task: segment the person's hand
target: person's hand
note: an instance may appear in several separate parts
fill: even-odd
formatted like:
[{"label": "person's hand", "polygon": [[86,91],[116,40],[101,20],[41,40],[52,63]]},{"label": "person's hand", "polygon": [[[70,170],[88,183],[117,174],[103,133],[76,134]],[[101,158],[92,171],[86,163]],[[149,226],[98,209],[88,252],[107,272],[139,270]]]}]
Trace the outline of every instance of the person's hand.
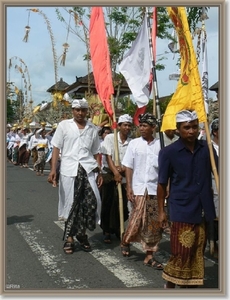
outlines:
[{"label": "person's hand", "polygon": [[101,187],[103,183],[103,179],[102,174],[98,174],[97,178],[96,182],[97,180],[97,185],[99,189]]},{"label": "person's hand", "polygon": [[48,183],[51,183],[52,184],[56,182],[56,172],[55,171],[51,171],[48,176],[48,180],[47,178]]},{"label": "person's hand", "polygon": [[133,202],[135,198],[132,188],[128,188],[127,186],[126,191],[128,201]]},{"label": "person's hand", "polygon": [[166,229],[164,228],[168,227],[168,223],[167,216],[164,210],[163,212],[159,212],[158,218],[158,222],[160,223],[161,228]]},{"label": "person's hand", "polygon": [[122,180],[122,176],[118,171],[115,175],[114,173],[114,179],[118,185],[119,182],[120,184]]}]

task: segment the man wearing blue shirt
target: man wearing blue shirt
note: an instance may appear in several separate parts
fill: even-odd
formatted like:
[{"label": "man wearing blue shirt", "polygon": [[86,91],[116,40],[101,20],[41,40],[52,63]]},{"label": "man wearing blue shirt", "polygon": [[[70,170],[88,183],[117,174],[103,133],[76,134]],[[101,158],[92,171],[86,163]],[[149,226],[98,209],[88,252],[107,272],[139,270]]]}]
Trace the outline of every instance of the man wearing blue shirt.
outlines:
[{"label": "man wearing blue shirt", "polygon": [[[169,196],[168,201],[170,208],[171,234],[171,256],[167,264],[164,269],[162,276],[167,282],[164,288],[175,288],[175,284],[184,287],[196,287],[203,284],[204,272],[204,252],[206,244],[207,236],[206,222],[216,219],[213,198],[211,175],[212,172],[209,149],[206,141],[197,139],[199,131],[199,123],[197,115],[195,111],[183,110],[176,115],[177,128],[180,137],[177,141],[161,150],[159,154],[159,171],[157,193],[159,212],[159,220],[163,228],[167,223],[167,218],[164,209],[164,202],[167,195],[167,187],[169,182]],[[216,163],[217,165],[217,156],[214,155]]]}]

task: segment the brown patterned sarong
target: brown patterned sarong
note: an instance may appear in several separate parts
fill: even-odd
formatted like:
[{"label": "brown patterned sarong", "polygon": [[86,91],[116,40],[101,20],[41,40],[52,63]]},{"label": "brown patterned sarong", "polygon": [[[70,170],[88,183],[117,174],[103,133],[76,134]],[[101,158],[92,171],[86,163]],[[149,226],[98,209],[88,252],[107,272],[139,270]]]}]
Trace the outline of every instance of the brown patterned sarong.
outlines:
[{"label": "brown patterned sarong", "polygon": [[122,243],[127,244],[131,242],[141,242],[142,246],[145,251],[151,251],[156,252],[158,249],[158,245],[162,237],[162,229],[159,225],[158,218],[158,205],[156,196],[146,195],[139,195],[135,197],[135,199],[133,203],[133,207],[129,217],[128,225],[122,240]]},{"label": "brown patterned sarong", "polygon": [[162,276],[164,279],[178,285],[203,285],[204,271],[204,252],[206,245],[206,227],[205,223],[199,224],[192,224],[177,222],[172,222],[171,227],[171,236],[170,240],[171,248],[171,256],[167,264],[164,268]]}]

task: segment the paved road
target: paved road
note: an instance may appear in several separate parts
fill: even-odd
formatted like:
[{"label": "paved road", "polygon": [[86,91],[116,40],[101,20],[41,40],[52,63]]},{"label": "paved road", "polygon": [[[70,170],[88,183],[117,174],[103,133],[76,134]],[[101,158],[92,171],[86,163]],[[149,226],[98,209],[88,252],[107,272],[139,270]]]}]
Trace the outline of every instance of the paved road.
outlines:
[{"label": "paved road", "polygon": [[[43,177],[39,176],[30,168],[21,168],[7,162],[6,197],[6,250],[5,259],[6,263],[5,276],[5,287],[7,291],[31,291],[36,290],[43,291],[71,291],[75,293],[96,291],[104,294],[116,291],[116,294],[134,293],[135,296],[140,290],[142,295],[151,295],[168,291],[162,290],[164,282],[161,276],[161,272],[143,265],[144,254],[139,244],[133,244],[131,248],[131,257],[122,257],[119,246],[119,241],[114,235],[111,246],[103,243],[103,237],[99,225],[95,231],[89,233],[89,239],[92,245],[93,251],[89,253],[82,252],[76,240],[74,255],[65,255],[62,249],[63,222],[57,221],[58,190],[47,183],[48,169]],[[218,284],[218,261],[211,258],[207,248],[205,264],[205,282],[201,292],[212,289],[211,294],[219,293]],[[169,236],[165,233],[156,256],[160,262],[165,263],[169,256]]]}]

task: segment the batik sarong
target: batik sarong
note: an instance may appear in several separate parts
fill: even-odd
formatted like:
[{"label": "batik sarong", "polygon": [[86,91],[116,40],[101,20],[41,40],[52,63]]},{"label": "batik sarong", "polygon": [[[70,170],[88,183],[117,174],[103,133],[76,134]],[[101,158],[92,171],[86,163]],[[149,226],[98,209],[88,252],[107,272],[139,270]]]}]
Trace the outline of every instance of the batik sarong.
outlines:
[{"label": "batik sarong", "polygon": [[63,240],[69,236],[73,237],[77,235],[80,236],[85,235],[86,229],[93,231],[96,227],[97,200],[94,192],[89,182],[87,174],[83,167],[79,163],[78,173],[75,179],[74,186],[74,200],[67,220],[65,223],[65,229],[64,233]]},{"label": "batik sarong", "polygon": [[128,223],[122,242],[128,244],[131,242],[141,242],[142,246],[145,251],[151,251],[156,252],[158,249],[158,245],[162,237],[162,229],[159,224],[158,219],[158,208],[157,197],[145,194],[146,195],[141,195],[135,196],[135,199],[133,203],[133,207],[129,217]]},{"label": "batik sarong", "polygon": [[167,264],[164,268],[162,276],[164,279],[178,285],[203,285],[204,273],[204,252],[206,244],[206,227],[205,223],[199,224],[192,224],[177,222],[172,222],[171,227],[171,235],[170,239],[171,251],[171,256]]},{"label": "batik sarong", "polygon": [[45,166],[45,150],[40,150],[39,148],[37,152],[38,156],[36,163],[35,161],[34,167],[38,172],[39,170],[43,171]]}]

